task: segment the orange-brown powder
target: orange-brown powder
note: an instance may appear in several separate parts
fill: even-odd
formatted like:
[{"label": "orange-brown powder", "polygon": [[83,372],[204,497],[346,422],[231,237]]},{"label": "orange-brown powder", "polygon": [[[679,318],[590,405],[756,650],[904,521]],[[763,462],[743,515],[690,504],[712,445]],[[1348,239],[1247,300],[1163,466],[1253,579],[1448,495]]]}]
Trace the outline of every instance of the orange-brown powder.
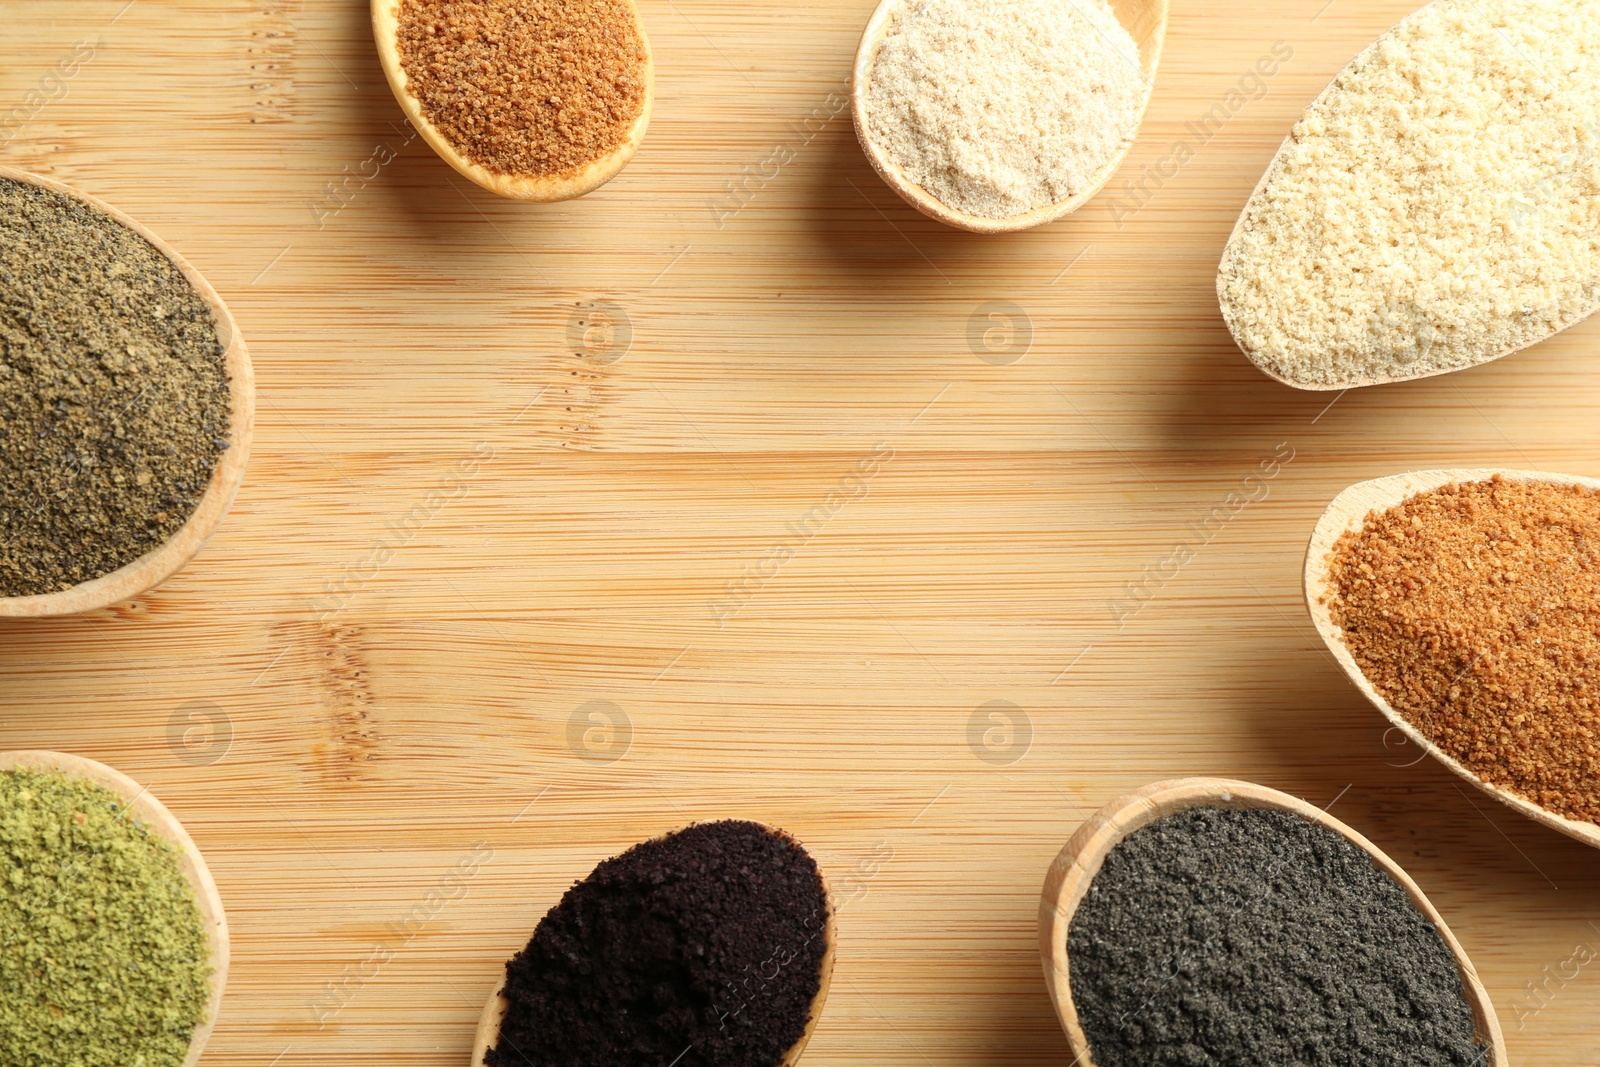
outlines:
[{"label": "orange-brown powder", "polygon": [[420,103],[424,115],[463,156],[496,173],[553,177],[603,157],[622,144],[645,104],[647,50],[631,4],[624,0],[399,0],[398,45],[410,92]]},{"label": "orange-brown powder", "polygon": [[1335,548],[1328,604],[1359,667],[1396,710],[1445,751],[1482,778],[1569,818],[1600,823],[1600,493],[1580,487],[1510,482],[1497,477],[1492,481],[1450,485],[1414,496],[1385,512],[1369,515],[1362,530],[1345,534]]}]

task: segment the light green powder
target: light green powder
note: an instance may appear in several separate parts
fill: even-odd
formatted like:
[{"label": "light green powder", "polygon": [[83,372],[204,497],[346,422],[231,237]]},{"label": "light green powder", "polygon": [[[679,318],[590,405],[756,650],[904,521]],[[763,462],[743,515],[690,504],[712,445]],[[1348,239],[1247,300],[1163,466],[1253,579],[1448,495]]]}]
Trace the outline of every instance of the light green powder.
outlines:
[{"label": "light green powder", "polygon": [[205,1017],[210,981],[208,942],[194,892],[180,866],[177,849],[132,819],[118,795],[96,784],[52,772],[0,771],[0,1062],[7,1067],[181,1067],[195,1028]]}]

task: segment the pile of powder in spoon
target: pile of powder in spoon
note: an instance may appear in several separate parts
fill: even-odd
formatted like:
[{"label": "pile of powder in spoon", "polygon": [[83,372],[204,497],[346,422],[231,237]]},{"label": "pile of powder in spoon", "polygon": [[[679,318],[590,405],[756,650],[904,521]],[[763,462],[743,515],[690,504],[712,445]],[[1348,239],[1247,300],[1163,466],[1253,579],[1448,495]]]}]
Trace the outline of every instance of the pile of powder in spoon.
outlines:
[{"label": "pile of powder in spoon", "polygon": [[13,1067],[181,1067],[197,1026],[204,1020],[211,989],[209,946],[199,906],[176,849],[131,817],[123,800],[102,785],[50,771],[0,771],[0,1042],[0,1063]]},{"label": "pile of powder in spoon", "polygon": [[1069,947],[1072,998],[1096,1067],[1377,1067],[1485,1067],[1488,1051],[1477,1041],[1474,1019],[1454,957],[1436,928],[1412,903],[1405,890],[1352,841],[1288,811],[1201,807],[1164,817],[1130,834],[1109,853],[1070,923]]},{"label": "pile of powder in spoon", "polygon": [[427,120],[467,159],[498,174],[552,176],[570,172],[606,156],[623,144],[646,103],[647,49],[630,0],[399,0],[397,43],[409,93],[417,99]]},{"label": "pile of powder in spoon", "polygon": [[873,61],[866,113],[868,136],[910,179],[943,204],[977,217],[1006,219],[1063,201],[1087,188],[1124,143],[1134,138],[1148,93],[1137,46],[1104,0],[1016,0],[1004,4],[975,0],[910,0],[890,29]]},{"label": "pile of powder in spoon", "polygon": [[1440,0],[1421,9],[1361,54],[1299,121],[1226,251],[1218,276],[1222,313],[1244,353],[1271,374],[1300,385],[1327,387],[1458,370],[1536,342],[1578,321],[1600,302],[1600,182],[1594,116],[1600,109],[1600,6],[1566,0]]},{"label": "pile of powder in spoon", "polygon": [[23,182],[0,178],[0,597],[53,593],[113,572],[166,542],[187,522],[204,494],[231,432],[230,400],[223,350],[211,308],[179,267],[136,232],[73,197]]},{"label": "pile of powder in spoon", "polygon": [[1600,492],[1577,486],[1495,480],[1444,486],[1367,517],[1362,529],[1345,534],[1334,548],[1328,605],[1345,643],[1366,678],[1401,716],[1479,777],[1566,817],[1600,823]]},{"label": "pile of powder in spoon", "polygon": [[726,821],[697,825],[647,842],[600,864],[587,879],[573,887],[539,924],[529,945],[508,963],[503,994],[509,1005],[487,1067],[777,1067],[806,1031],[820,986],[830,908],[817,864],[795,841],[754,822]]}]

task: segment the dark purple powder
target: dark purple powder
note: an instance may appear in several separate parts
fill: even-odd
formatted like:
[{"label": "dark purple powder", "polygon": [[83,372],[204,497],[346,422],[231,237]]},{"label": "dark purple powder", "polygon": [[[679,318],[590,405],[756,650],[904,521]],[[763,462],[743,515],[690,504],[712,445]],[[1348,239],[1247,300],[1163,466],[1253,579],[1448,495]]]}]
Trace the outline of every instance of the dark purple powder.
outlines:
[{"label": "dark purple powder", "polygon": [[797,843],[754,822],[728,821],[697,825],[645,843],[599,865],[587,879],[575,885],[539,924],[528,946],[508,963],[503,993],[511,1004],[495,1047],[485,1058],[490,1067],[776,1067],[804,1034],[820,984],[828,903],[817,865]]}]

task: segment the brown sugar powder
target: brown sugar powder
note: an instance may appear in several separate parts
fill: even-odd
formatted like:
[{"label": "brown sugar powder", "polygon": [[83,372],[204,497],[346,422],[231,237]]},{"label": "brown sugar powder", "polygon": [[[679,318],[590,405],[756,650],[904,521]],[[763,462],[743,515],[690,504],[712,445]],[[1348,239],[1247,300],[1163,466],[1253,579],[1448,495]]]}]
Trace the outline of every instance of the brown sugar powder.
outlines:
[{"label": "brown sugar powder", "polygon": [[645,105],[647,48],[632,5],[626,0],[398,0],[398,48],[410,92],[420,103],[425,116],[467,159],[499,174],[551,176],[577,169],[609,154],[623,143]]},{"label": "brown sugar powder", "polygon": [[1447,753],[1483,779],[1568,818],[1600,823],[1600,492],[1581,487],[1507,481],[1497,476],[1491,481],[1447,485],[1368,516],[1363,529],[1346,533],[1336,545],[1327,602],[1357,664],[1390,705]]}]

